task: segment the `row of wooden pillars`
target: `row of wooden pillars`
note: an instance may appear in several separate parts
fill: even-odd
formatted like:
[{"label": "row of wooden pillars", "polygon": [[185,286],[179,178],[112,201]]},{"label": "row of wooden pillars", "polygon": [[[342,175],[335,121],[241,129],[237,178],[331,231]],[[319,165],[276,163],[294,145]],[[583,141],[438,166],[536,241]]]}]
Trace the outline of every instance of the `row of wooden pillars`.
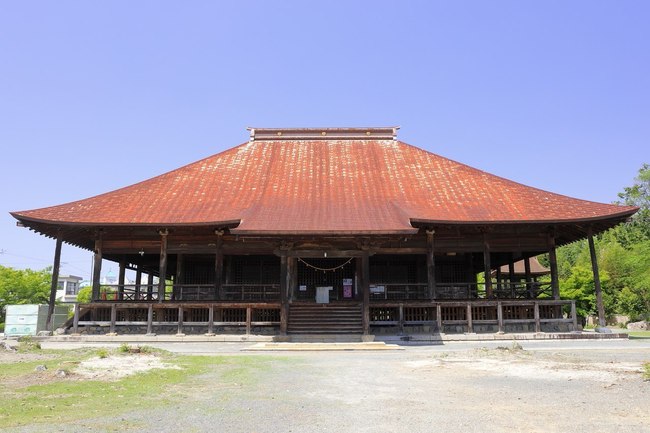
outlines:
[{"label": "row of wooden pillars", "polygon": [[[288,291],[295,286],[296,262],[297,254],[290,254],[280,253],[281,263],[281,332],[286,334],[290,296]],[[355,254],[357,261],[357,277],[363,305],[363,326],[364,334],[369,333],[369,299],[370,295],[369,282],[369,251],[361,251]],[[54,308],[60,266],[61,246],[63,239],[63,231],[59,228],[57,235],[48,314],[48,330],[51,330],[51,320]],[[92,280],[92,300],[98,300],[100,296],[101,267],[103,255],[103,239],[102,232],[98,230],[96,238]],[[605,316],[592,230],[589,228],[588,234],[600,326],[605,326]],[[436,299],[434,230],[427,230],[427,266],[428,290],[430,299]],[[165,296],[167,268],[167,240],[169,232],[162,229],[159,233],[161,237],[158,291],[158,301],[162,302]],[[220,295],[222,290],[223,254],[223,231],[217,230],[215,249],[215,294]],[[551,270],[551,285],[554,299],[559,299],[559,286],[555,240],[549,237],[549,258]],[[493,297],[494,290],[489,271],[492,267],[489,240],[484,236],[484,261],[486,293],[488,298]],[[124,285],[126,264],[121,262],[118,285]],[[142,272],[138,269],[136,276],[136,284],[140,284]],[[182,275],[182,259],[178,265],[177,274]],[[149,274],[149,288],[153,283],[153,275]],[[527,259],[526,264],[527,273],[531,268]],[[510,272],[513,273],[513,265],[509,264]]]}]

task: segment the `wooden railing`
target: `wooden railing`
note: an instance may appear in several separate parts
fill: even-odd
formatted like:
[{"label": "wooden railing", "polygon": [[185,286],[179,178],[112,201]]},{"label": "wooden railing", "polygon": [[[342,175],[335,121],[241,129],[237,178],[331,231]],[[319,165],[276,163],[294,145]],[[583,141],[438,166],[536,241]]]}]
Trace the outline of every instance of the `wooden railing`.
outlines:
[{"label": "wooden railing", "polygon": [[134,326],[138,327],[146,326],[147,334],[152,334],[154,327],[177,327],[177,334],[183,334],[184,327],[197,326],[205,327],[208,334],[213,334],[216,327],[245,327],[245,333],[250,334],[252,327],[269,326],[280,326],[281,306],[277,303],[180,303],[176,302],[154,303],[112,302],[108,305],[99,303],[87,304],[76,304],[74,314],[72,329],[74,333],[78,333],[78,326],[88,326],[107,327],[110,333],[115,333],[118,327]]},{"label": "wooden railing", "polygon": [[[222,284],[221,294],[217,292],[214,284],[177,284],[166,286],[163,301],[279,301],[280,289],[280,284]],[[98,301],[159,301],[158,285],[102,285],[100,291],[100,297]]]},{"label": "wooden railing", "polygon": [[[404,326],[415,325],[432,325],[442,333],[445,326],[451,326],[456,325],[465,327],[466,332],[473,333],[475,325],[496,325],[498,332],[504,332],[506,325],[517,324],[534,324],[535,332],[541,332],[543,324],[560,323],[569,324],[572,330],[578,330],[575,300],[543,300],[502,300],[448,301],[414,302],[405,302],[396,304],[395,302],[378,302],[370,304],[370,324],[374,326],[380,326],[384,325],[397,326],[402,330]],[[568,314],[563,314],[566,308]]]},{"label": "wooden railing", "polygon": [[[166,287],[163,301],[278,301],[280,297],[280,284],[222,284],[221,293],[217,293],[214,284],[174,284]],[[424,283],[371,283],[370,288],[370,301],[395,300],[429,300],[428,284]],[[102,285],[98,301],[159,301],[158,285]],[[551,290],[550,283],[534,282],[530,283],[498,283],[494,282],[491,299],[526,299],[551,298]],[[437,283],[435,290],[435,300],[457,300],[488,299],[484,283],[464,283]]]},{"label": "wooden railing", "polygon": [[[406,283],[402,284],[390,283],[373,283],[370,287],[370,299],[374,301],[379,300],[429,300],[428,286],[426,283]],[[543,297],[551,297],[551,287],[550,283],[533,282],[529,283],[498,283],[493,283],[492,298],[497,299],[533,299]],[[488,299],[485,283],[438,283],[435,288],[435,300],[453,300]]]}]

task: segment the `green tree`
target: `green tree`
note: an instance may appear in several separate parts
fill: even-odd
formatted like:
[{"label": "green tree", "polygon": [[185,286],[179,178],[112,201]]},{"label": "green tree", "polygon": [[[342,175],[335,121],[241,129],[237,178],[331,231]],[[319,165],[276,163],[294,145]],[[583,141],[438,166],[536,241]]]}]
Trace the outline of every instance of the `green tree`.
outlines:
[{"label": "green tree", "polygon": [[34,303],[39,304],[48,303],[51,284],[51,268],[47,268],[39,271],[28,269],[24,270],[20,270],[0,265],[0,321],[4,322],[5,314],[5,306],[15,304],[29,304]]},{"label": "green tree", "polygon": [[643,164],[637,175],[633,186],[624,188],[624,192],[617,194],[621,200],[617,203],[632,206],[636,206],[640,208],[638,212],[633,216],[629,222],[617,228],[615,233],[620,243],[625,247],[629,247],[634,244],[645,241],[650,240],[650,164]]},{"label": "green tree", "polygon": [[80,289],[77,294],[77,302],[82,303],[89,303],[91,302],[92,290],[92,286],[87,286]]},{"label": "green tree", "polygon": [[[650,166],[644,163],[636,176],[634,185],[626,188],[619,195],[619,203],[639,207],[639,211],[626,223],[618,226],[607,232],[601,234],[594,239],[600,271],[605,309],[608,314],[619,313],[625,314],[633,318],[648,317],[650,309]],[[562,297],[576,300],[579,314],[595,314],[595,298],[588,243],[584,241],[579,241],[558,249],[557,253],[559,278]]]}]

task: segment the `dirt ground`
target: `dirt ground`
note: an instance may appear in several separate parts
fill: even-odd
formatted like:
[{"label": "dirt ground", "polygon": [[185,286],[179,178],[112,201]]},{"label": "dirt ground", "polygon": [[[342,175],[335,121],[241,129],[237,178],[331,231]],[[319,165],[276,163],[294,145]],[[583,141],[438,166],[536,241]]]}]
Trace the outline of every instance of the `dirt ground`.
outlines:
[{"label": "dirt ground", "polygon": [[[216,367],[177,392],[182,397],[170,406],[143,411],[139,410],[68,424],[26,427],[12,430],[18,432],[62,431],[71,432],[104,431],[195,432],[542,432],[587,431],[591,433],[625,431],[639,433],[650,432],[650,382],[642,379],[641,364],[650,360],[650,345],[574,350],[527,350],[503,341],[500,346],[483,347],[479,344],[452,350],[436,347],[406,347],[401,350],[374,352],[316,352],[262,353],[260,367],[244,376],[228,375]],[[102,366],[96,364],[89,367],[93,371]]]}]

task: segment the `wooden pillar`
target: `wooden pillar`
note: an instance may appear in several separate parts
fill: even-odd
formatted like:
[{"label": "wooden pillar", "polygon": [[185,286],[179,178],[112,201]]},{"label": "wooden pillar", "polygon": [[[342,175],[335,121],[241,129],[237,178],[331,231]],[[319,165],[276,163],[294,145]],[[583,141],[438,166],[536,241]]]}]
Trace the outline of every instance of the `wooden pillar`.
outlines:
[{"label": "wooden pillar", "polygon": [[135,300],[140,300],[141,296],[142,275],[142,270],[140,265],[139,264],[136,271],[135,288]]},{"label": "wooden pillar", "polygon": [[109,334],[114,334],[116,333],[116,329],[117,309],[117,304],[113,303],[111,305],[110,320]]},{"label": "wooden pillar", "polygon": [[467,303],[466,311],[467,319],[468,333],[474,333],[473,328],[472,308],[471,301]]},{"label": "wooden pillar", "polygon": [[184,270],[184,256],[182,253],[178,253],[176,256],[177,261],[176,265],[175,282],[177,284],[183,284],[184,282],[184,278],[183,274]]},{"label": "wooden pillar", "polygon": [[504,333],[504,329],[503,310],[503,306],[501,301],[497,302],[497,313],[498,329],[498,333]]},{"label": "wooden pillar", "polygon": [[289,261],[286,253],[280,257],[281,261],[280,296],[281,309],[280,314],[280,332],[283,336],[287,334],[288,320],[288,310],[289,306],[287,297],[288,291],[289,277]]},{"label": "wooden pillar", "polygon": [[73,334],[76,335],[78,334],[78,327],[80,312],[80,305],[77,301],[74,306],[73,327]]},{"label": "wooden pillar", "polygon": [[149,304],[148,306],[147,321],[147,335],[151,336],[154,335],[153,332],[153,304]]},{"label": "wooden pillar", "polygon": [[94,253],[93,269],[92,284],[92,296],[91,300],[95,301],[100,299],[100,281],[101,277],[102,255],[103,232],[99,230],[96,235]]},{"label": "wooden pillar", "polygon": [[535,301],[534,306],[534,312],[535,328],[535,332],[537,333],[541,332],[540,312],[539,307],[539,303]]},{"label": "wooden pillar", "polygon": [[404,330],[404,307],[402,303],[400,303],[399,306],[399,321],[398,326],[400,335],[401,334],[403,334]]},{"label": "wooden pillar", "polygon": [[174,279],[172,289],[172,300],[183,300],[183,289],[182,285],[184,281],[183,273],[184,271],[183,267],[184,263],[184,255],[181,253],[177,253],[176,258],[176,270],[174,275]]},{"label": "wooden pillar", "polygon": [[118,283],[118,288],[117,299],[119,300],[123,300],[124,296],[125,275],[126,267],[126,261],[124,257],[123,256],[120,260],[119,264]]},{"label": "wooden pillar", "polygon": [[501,295],[503,288],[503,278],[501,270],[501,269],[500,265],[496,270],[495,272],[496,284],[498,295],[496,296],[501,296]]},{"label": "wooden pillar", "polygon": [[251,331],[252,313],[252,307],[248,306],[246,309],[246,335],[250,335]]},{"label": "wooden pillar", "polygon": [[209,308],[208,325],[207,329],[207,333],[206,335],[210,336],[214,335],[214,305],[210,305]]},{"label": "wooden pillar", "polygon": [[215,279],[214,294],[213,299],[218,300],[223,300],[223,267],[224,258],[223,251],[223,230],[219,230],[215,232],[217,236],[215,252]]},{"label": "wooden pillar", "polygon": [[58,282],[60,267],[60,263],[62,243],[62,230],[60,227],[57,231],[57,235],[55,247],[54,261],[53,266],[49,300],[48,307],[48,312],[46,324],[46,331],[53,331],[53,323],[52,323],[56,298],[56,294],[58,287]]},{"label": "wooden pillar", "polygon": [[534,298],[538,295],[537,294],[533,292],[533,288],[530,263],[530,258],[526,257],[524,260],[525,275],[526,287],[529,299],[530,298]]},{"label": "wooden pillar", "polygon": [[516,297],[515,292],[515,287],[514,283],[515,275],[514,258],[511,254],[511,258],[508,264],[508,271],[509,273],[508,278],[508,282],[511,295],[512,299]]},{"label": "wooden pillar", "polygon": [[184,317],[184,309],[182,305],[178,307],[178,320],[177,335],[181,336],[183,335]]},{"label": "wooden pillar", "polygon": [[467,297],[470,299],[477,297],[476,277],[474,259],[474,254],[469,252],[466,256],[466,270],[467,268],[466,280],[469,284],[467,290]]},{"label": "wooden pillar", "polygon": [[571,330],[575,331],[578,331],[577,314],[575,300],[571,300],[571,314],[573,329]]},{"label": "wooden pillar", "polygon": [[427,238],[427,272],[428,292],[428,296],[430,300],[436,299],[437,296],[436,291],[435,268],[434,240],[435,230],[426,230]]},{"label": "wooden pillar", "polygon": [[288,293],[288,300],[290,304],[293,301],[298,282],[298,263],[296,257],[289,257],[288,259],[289,271],[288,269],[289,274]]},{"label": "wooden pillar", "polygon": [[485,235],[484,236],[484,249],[483,253],[484,261],[485,279],[485,283],[486,297],[491,298],[494,296],[493,291],[491,275],[491,264],[490,249],[489,244]]},{"label": "wooden pillar", "polygon": [[360,284],[362,292],[362,312],[363,334],[368,336],[369,332],[369,305],[370,301],[369,274],[369,253],[366,251],[360,259],[361,263],[361,273]]},{"label": "wooden pillar", "polygon": [[148,272],[147,287],[147,300],[150,301],[152,300],[153,294],[154,279],[154,275],[150,272],[149,274]]},{"label": "wooden pillar", "polygon": [[436,306],[436,319],[438,331],[440,334],[444,333],[442,315],[442,309],[441,304],[438,303]]},{"label": "wooden pillar", "polygon": [[601,285],[599,275],[599,271],[593,236],[593,231],[590,226],[588,229],[588,240],[590,252],[592,268],[598,315],[598,322],[600,327],[606,327],[606,320]]},{"label": "wooden pillar", "polygon": [[161,239],[160,259],[159,266],[158,298],[159,303],[164,301],[165,295],[166,285],[167,263],[167,244],[168,232],[166,229],[160,231]]},{"label": "wooden pillar", "polygon": [[551,271],[551,281],[552,293],[553,299],[558,300],[560,299],[559,288],[558,270],[557,261],[556,250],[555,239],[552,235],[549,239],[550,248],[549,251],[549,259]]}]

